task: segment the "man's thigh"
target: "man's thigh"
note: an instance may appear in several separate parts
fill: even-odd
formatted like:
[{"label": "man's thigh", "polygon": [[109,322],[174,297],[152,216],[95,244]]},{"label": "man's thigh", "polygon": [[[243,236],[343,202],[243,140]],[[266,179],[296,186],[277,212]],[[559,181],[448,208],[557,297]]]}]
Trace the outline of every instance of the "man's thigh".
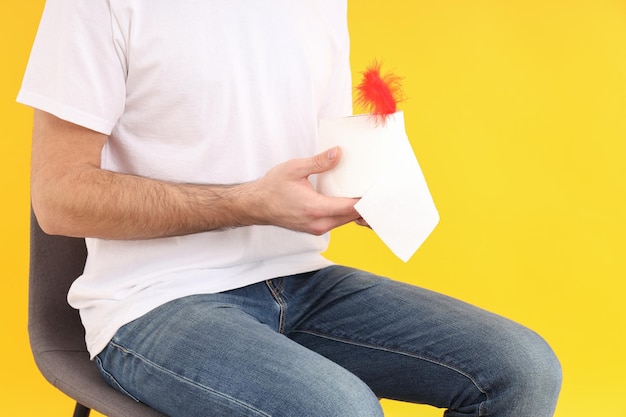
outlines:
[{"label": "man's thigh", "polygon": [[560,368],[554,354],[542,338],[528,329],[507,319],[447,296],[361,271],[335,266],[321,271],[306,282],[293,281],[285,289],[288,312],[291,301],[295,311],[308,311],[307,315],[288,314],[286,333],[290,338],[339,364],[366,382],[379,397],[429,404],[452,410],[450,416],[478,415],[488,409],[496,415],[551,415],[560,382]]},{"label": "man's thigh", "polygon": [[98,357],[99,365],[111,384],[135,398],[171,416],[343,416],[350,415],[381,416],[382,412],[375,396],[361,380],[333,362],[287,338],[237,306],[224,301],[219,295],[199,295],[173,301],[120,329],[111,343]]}]

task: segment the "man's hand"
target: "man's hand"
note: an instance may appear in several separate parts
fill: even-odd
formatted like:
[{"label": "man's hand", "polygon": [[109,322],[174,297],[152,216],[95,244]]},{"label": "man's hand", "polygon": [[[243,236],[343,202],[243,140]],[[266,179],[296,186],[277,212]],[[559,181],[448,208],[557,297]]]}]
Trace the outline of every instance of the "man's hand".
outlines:
[{"label": "man's hand", "polygon": [[337,227],[360,218],[354,206],[359,199],[330,197],[317,193],[309,180],[309,176],[322,173],[330,170],[336,166],[341,157],[341,148],[335,147],[309,158],[294,159],[278,165],[272,169],[264,176],[258,180],[249,184],[253,201],[254,212],[250,213],[255,219],[254,223],[271,224],[294,230],[318,235],[323,234]]}]

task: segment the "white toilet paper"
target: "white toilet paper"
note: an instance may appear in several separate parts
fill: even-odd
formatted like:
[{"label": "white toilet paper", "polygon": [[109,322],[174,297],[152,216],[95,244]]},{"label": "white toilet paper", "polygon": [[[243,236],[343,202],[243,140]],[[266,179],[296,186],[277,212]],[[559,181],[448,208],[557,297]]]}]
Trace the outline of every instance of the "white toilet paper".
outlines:
[{"label": "white toilet paper", "polygon": [[337,167],[317,177],[317,190],[323,194],[341,197],[361,197],[355,208],[386,245],[391,249],[393,253],[405,262],[409,260],[438,224],[439,215],[418,162],[415,156],[405,131],[403,111],[388,116],[384,124],[369,115],[363,115],[341,118],[320,120],[319,127],[320,151],[339,145],[342,150],[342,158]]}]

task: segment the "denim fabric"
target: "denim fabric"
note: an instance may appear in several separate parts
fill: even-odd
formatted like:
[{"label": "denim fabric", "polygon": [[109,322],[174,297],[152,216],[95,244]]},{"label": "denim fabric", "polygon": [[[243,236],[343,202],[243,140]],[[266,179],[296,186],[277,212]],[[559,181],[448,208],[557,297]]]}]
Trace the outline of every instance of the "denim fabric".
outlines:
[{"label": "denim fabric", "polygon": [[349,268],[333,266],[316,272],[275,279],[219,294],[196,295],[172,301],[123,327],[96,360],[107,381],[119,390],[173,417],[229,416],[320,417],[370,417],[383,416],[378,397],[428,404],[447,409],[445,416],[547,417],[553,414],[561,383],[560,365],[550,347],[535,333],[511,321],[440,294]]}]

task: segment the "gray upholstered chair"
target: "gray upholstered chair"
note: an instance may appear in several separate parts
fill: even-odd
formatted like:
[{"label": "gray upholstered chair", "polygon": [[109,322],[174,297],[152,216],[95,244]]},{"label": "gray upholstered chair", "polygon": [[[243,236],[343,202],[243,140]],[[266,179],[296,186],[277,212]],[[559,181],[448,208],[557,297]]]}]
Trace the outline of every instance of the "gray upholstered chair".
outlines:
[{"label": "gray upholstered chair", "polygon": [[84,340],[84,331],[77,312],[67,304],[66,297],[69,286],[74,279],[81,274],[86,258],[86,247],[83,239],[79,239],[47,235],[40,228],[34,215],[31,214],[31,238],[29,292],[29,320],[28,327],[31,346],[35,361],[41,372],[50,383],[77,402],[73,417],[88,417],[91,408],[109,417],[164,417],[164,415],[116,391],[105,383],[93,362],[89,359]]}]

